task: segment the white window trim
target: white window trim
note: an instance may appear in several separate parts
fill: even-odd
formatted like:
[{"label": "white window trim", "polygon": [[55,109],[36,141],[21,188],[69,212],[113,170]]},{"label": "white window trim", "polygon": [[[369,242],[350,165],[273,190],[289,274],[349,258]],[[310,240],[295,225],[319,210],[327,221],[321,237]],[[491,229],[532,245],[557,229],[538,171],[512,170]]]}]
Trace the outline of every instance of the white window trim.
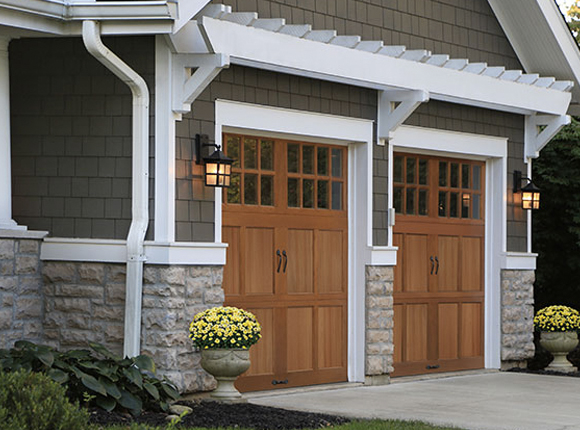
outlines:
[{"label": "white window trim", "polygon": [[[485,354],[485,368],[501,368],[501,288],[500,273],[506,252],[507,230],[507,138],[496,137],[410,126],[400,126],[393,134],[389,147],[389,195],[388,208],[393,207],[392,195],[393,185],[392,173],[393,151],[414,152],[427,155],[446,156],[467,159],[481,160],[486,162],[486,188],[485,259]],[[389,227],[388,241],[392,247],[392,227]]]},{"label": "white window trim", "polygon": [[[348,381],[364,382],[365,350],[365,266],[367,262],[367,251],[372,241],[372,165],[373,121],[358,119],[236,102],[216,100],[215,144],[222,145],[222,132],[232,132],[255,133],[264,136],[295,138],[305,141],[348,145],[348,244]],[[222,218],[221,204],[215,204],[215,234],[216,242],[221,241]],[[215,198],[217,202],[221,202],[221,190],[216,189]]]}]

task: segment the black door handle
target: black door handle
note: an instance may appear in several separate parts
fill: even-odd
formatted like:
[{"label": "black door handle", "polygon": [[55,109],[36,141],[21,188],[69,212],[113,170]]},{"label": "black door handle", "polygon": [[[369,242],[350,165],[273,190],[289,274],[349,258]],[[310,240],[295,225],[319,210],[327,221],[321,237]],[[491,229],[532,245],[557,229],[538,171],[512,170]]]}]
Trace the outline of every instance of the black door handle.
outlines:
[{"label": "black door handle", "polygon": [[287,273],[286,272],[288,261],[288,257],[286,252],[285,250],[282,252],[282,256],[283,254],[285,260],[284,264],[283,273]]},{"label": "black door handle", "polygon": [[434,261],[433,256],[430,256],[431,265],[431,269],[430,273],[432,276],[434,269]]},{"label": "black door handle", "polygon": [[276,254],[278,258],[277,273],[281,272],[280,271],[282,261],[281,254],[280,250],[278,250],[277,249]]},{"label": "black door handle", "polygon": [[437,264],[435,272],[435,276],[436,275],[438,274],[439,266],[439,261],[437,256],[436,255],[435,260]]}]

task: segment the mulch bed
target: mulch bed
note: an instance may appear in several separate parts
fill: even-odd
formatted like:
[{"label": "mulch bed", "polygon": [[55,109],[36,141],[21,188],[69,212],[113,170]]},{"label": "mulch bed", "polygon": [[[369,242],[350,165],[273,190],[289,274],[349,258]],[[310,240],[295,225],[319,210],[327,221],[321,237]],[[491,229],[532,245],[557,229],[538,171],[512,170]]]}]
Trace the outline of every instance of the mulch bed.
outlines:
[{"label": "mulch bed", "polygon": [[[184,417],[178,427],[202,427],[206,428],[229,427],[249,428],[263,430],[292,429],[314,429],[343,424],[351,421],[343,417],[297,411],[261,406],[248,403],[234,404],[227,404],[205,400],[197,402],[180,401],[179,404],[191,407],[194,411]],[[167,424],[165,413],[144,412],[139,416],[135,417],[114,411],[110,412],[95,408],[90,411],[91,423],[102,425],[109,425],[128,424],[135,422],[155,426],[162,426]]]}]

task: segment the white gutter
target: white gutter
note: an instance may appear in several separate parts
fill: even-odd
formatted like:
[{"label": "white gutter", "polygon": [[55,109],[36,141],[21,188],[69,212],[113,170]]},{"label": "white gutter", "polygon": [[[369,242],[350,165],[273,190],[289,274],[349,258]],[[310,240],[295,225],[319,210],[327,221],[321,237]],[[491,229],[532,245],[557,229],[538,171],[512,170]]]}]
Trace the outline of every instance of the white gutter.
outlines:
[{"label": "white gutter", "polygon": [[102,43],[99,30],[99,23],[92,21],[84,21],[82,30],[83,40],[88,52],[92,55],[127,85],[131,90],[133,98],[132,143],[133,150],[132,157],[132,221],[127,239],[127,262],[125,312],[124,347],[124,356],[135,356],[140,354],[140,340],[143,264],[145,259],[144,246],[144,240],[148,224],[148,185],[149,175],[148,171],[149,93],[146,83],[141,77]]}]

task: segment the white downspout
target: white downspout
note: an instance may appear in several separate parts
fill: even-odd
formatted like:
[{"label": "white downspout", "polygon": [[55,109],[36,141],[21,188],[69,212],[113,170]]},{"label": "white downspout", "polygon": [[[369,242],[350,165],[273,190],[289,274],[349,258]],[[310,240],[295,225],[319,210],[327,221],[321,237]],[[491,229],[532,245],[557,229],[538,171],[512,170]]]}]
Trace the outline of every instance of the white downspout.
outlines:
[{"label": "white downspout", "polygon": [[133,70],[102,43],[98,22],[88,20],[83,22],[82,33],[85,46],[89,53],[99,61],[127,85],[131,90],[133,98],[132,135],[132,220],[127,240],[127,261],[124,340],[124,356],[134,357],[140,354],[141,309],[142,295],[143,264],[145,257],[143,244],[148,224],[148,185],[149,175],[148,171],[149,139],[149,92],[145,80]]}]

